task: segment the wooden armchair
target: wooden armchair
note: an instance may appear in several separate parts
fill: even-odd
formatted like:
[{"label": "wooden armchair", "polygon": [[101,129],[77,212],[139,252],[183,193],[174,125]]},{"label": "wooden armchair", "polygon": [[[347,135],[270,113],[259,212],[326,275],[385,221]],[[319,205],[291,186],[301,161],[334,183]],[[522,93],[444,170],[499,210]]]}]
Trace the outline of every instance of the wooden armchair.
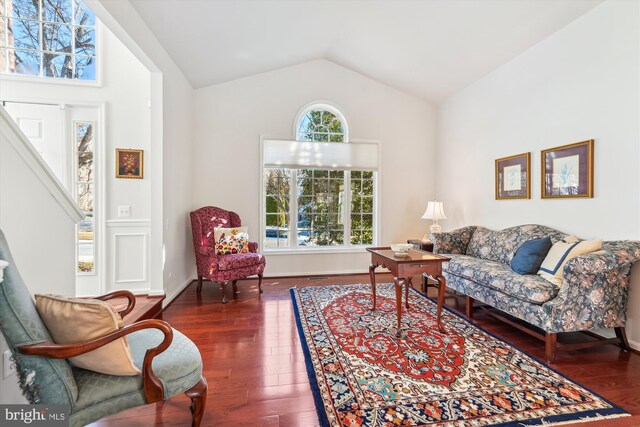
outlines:
[{"label": "wooden armchair", "polygon": [[[0,328],[12,352],[17,369],[21,388],[28,401],[33,404],[64,404],[70,407],[70,426],[82,426],[104,417],[132,407],[163,401],[183,392],[191,399],[192,426],[199,426],[203,415],[207,394],[207,383],[202,374],[202,362],[199,351],[193,342],[162,320],[151,319],[137,322],[100,338],[81,343],[60,345],[53,343],[49,333],[39,316],[32,298],[21,278],[9,250],[4,234],[0,231],[0,258],[10,264],[4,271],[4,278],[0,284]],[[66,359],[92,351],[124,336],[128,339],[134,362],[143,374],[136,376],[113,376],[73,367]],[[119,312],[123,318],[133,310],[136,298],[129,291],[119,291],[97,298],[105,301],[120,296],[128,299],[128,306]]]}]

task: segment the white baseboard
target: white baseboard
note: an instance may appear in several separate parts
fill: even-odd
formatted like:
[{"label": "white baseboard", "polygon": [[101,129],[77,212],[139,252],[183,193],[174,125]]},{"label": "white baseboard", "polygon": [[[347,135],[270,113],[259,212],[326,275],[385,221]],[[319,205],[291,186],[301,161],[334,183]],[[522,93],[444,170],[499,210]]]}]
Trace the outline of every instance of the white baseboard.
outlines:
[{"label": "white baseboard", "polygon": [[197,280],[194,278],[189,278],[181,285],[169,295],[168,294],[163,302],[163,309],[169,305],[185,288],[195,280]]},{"label": "white baseboard", "polygon": [[640,343],[636,341],[630,340],[628,340],[629,344],[632,349],[640,351]]}]

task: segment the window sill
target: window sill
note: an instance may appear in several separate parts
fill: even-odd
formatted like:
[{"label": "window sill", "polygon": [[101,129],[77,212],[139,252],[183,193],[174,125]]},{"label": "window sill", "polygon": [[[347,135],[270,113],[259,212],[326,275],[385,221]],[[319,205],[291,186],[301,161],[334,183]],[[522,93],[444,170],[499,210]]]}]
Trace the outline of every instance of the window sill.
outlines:
[{"label": "window sill", "polygon": [[84,87],[102,87],[100,80],[91,81],[87,80],[69,79],[49,77],[42,77],[36,76],[5,73],[0,73],[0,80],[4,80],[11,81],[29,83],[38,83],[42,84],[61,85]]},{"label": "window sill", "polygon": [[366,253],[366,247],[373,247],[376,245],[370,245],[368,246],[354,246],[350,247],[322,248],[315,247],[311,248],[295,248],[297,249],[289,248],[278,249],[268,248],[262,249],[262,253],[265,255],[295,255],[328,254],[360,253]]}]

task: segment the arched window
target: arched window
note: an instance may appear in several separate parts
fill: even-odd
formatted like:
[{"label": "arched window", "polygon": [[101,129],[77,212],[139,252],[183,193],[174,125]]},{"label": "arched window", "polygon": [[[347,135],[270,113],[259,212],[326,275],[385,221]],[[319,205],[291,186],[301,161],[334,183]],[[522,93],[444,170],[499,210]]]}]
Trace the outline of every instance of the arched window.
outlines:
[{"label": "arched window", "polygon": [[334,142],[348,142],[347,125],[344,117],[336,108],[322,104],[317,104],[306,108],[299,114],[296,124],[296,140],[301,141]]},{"label": "arched window", "polygon": [[[313,104],[300,111],[294,122],[295,142],[290,142],[289,152],[296,152],[297,157],[293,157],[284,163],[271,162],[264,168],[265,192],[265,223],[264,248],[282,248],[307,250],[313,247],[343,247],[375,244],[375,184],[377,167],[362,170],[346,162],[327,162],[327,158],[340,159],[344,149],[337,150],[322,143],[345,143],[349,142],[347,121],[342,113],[334,107],[326,104]],[[271,141],[270,147],[288,143],[285,141]],[[349,152],[353,148],[354,153],[363,147],[349,145]],[[292,167],[272,167],[280,164],[288,164]]]}]

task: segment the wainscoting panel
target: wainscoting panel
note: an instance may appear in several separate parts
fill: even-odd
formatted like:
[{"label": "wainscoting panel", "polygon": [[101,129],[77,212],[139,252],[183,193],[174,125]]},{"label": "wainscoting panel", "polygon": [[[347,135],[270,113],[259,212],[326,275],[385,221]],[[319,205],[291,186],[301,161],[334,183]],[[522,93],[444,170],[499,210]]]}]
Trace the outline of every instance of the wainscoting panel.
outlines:
[{"label": "wainscoting panel", "polygon": [[107,282],[109,291],[124,289],[137,293],[148,293],[150,288],[149,275],[149,242],[150,220],[109,220],[107,224],[110,247],[106,252],[111,255],[107,261],[109,274]]}]

